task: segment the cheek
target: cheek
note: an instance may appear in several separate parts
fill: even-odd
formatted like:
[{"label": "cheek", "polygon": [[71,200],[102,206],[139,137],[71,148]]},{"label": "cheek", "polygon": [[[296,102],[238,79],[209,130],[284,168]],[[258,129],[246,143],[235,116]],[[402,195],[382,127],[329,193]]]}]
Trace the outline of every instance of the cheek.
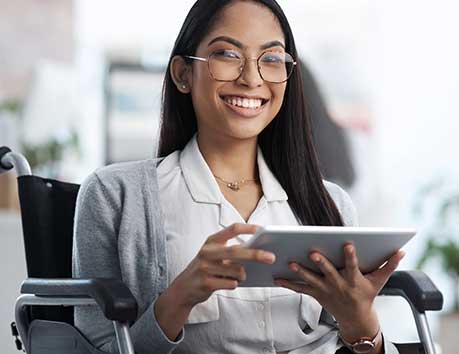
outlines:
[{"label": "cheek", "polygon": [[276,114],[278,113],[283,103],[284,98],[286,89],[286,85],[284,83],[284,85],[276,87],[273,88],[272,91],[274,99],[273,102],[272,107]]},{"label": "cheek", "polygon": [[215,95],[218,90],[218,83],[212,79],[205,76],[206,75],[198,76],[197,74],[195,82],[193,80],[192,99],[193,105],[198,125],[206,124],[204,125],[214,124],[215,117],[220,117],[220,111],[218,105],[218,97]]},{"label": "cheek", "polygon": [[224,83],[219,82],[214,80],[210,75],[207,65],[204,63],[197,68],[197,70],[193,72],[193,87],[194,95],[197,100],[204,101],[207,106],[215,106],[216,98],[218,98],[217,94],[216,94],[221,87]]},{"label": "cheek", "polygon": [[210,76],[207,64],[202,62],[197,62],[193,67],[192,77],[192,81],[193,87],[197,91],[197,94],[206,94],[210,88],[212,88],[214,81]]}]

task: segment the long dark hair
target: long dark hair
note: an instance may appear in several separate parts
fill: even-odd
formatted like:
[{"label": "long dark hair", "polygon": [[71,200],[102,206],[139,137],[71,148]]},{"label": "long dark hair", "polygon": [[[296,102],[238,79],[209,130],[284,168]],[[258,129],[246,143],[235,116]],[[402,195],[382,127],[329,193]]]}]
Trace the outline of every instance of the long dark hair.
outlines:
[{"label": "long dark hair", "polygon": [[[343,220],[336,206],[323,183],[314,147],[303,89],[301,72],[297,67],[288,81],[282,106],[276,117],[259,135],[258,142],[268,166],[288,195],[288,202],[300,224],[307,225],[322,225],[343,226]],[[175,43],[168,66],[163,88],[161,129],[158,152],[159,156],[166,156],[177,150],[182,150],[197,131],[197,123],[190,94],[182,94],[175,86],[170,73],[171,60],[176,55],[194,55],[199,44],[218,18],[222,11],[233,0],[198,0],[193,6],[187,16]],[[275,0],[252,0],[269,8],[278,18],[286,39],[286,51],[298,58],[292,31],[283,10]]]}]

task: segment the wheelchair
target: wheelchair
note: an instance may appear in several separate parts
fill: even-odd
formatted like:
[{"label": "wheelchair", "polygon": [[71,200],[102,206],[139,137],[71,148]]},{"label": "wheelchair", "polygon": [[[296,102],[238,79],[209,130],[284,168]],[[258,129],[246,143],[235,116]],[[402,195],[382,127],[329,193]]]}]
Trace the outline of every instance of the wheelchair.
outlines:
[{"label": "wheelchair", "polygon": [[[22,344],[27,354],[105,354],[96,348],[74,327],[73,314],[73,306],[99,306],[107,319],[113,322],[116,337],[120,354],[135,354],[134,347],[129,334],[129,325],[137,319],[137,302],[128,288],[118,279],[72,279],[71,267],[74,212],[79,185],[34,176],[26,159],[20,154],[12,151],[7,147],[0,147],[0,174],[15,169],[17,176],[28,277],[22,284],[15,306],[16,336],[18,345]],[[381,296],[402,296],[410,305],[415,321],[420,341],[419,343],[394,343],[401,354],[436,354],[425,311],[440,311],[443,305],[443,296],[427,275],[420,271],[395,271],[380,293]]]}]

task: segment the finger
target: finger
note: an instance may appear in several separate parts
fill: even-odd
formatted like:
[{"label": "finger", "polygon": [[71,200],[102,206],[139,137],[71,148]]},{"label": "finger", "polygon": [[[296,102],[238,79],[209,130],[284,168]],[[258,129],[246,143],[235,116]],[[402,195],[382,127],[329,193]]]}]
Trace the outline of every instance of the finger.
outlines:
[{"label": "finger", "polygon": [[299,293],[301,293],[309,295],[314,296],[315,293],[314,288],[307,284],[303,284],[286,280],[287,279],[275,279],[274,282],[275,285],[289,289]]},{"label": "finger", "polygon": [[246,273],[244,268],[241,264],[222,265],[215,263],[211,263],[206,266],[205,272],[214,276],[225,277],[237,280],[239,282],[243,282],[246,278]]},{"label": "finger", "polygon": [[217,243],[224,244],[229,240],[241,234],[254,234],[261,227],[257,225],[239,223],[235,223],[215,234],[208,237],[206,243]]},{"label": "finger", "polygon": [[247,248],[242,245],[236,245],[227,247],[218,245],[209,245],[202,248],[198,255],[203,258],[210,261],[221,261],[225,260],[236,261],[253,261],[271,264],[275,262],[275,255],[270,252],[258,249],[253,249]]},{"label": "finger", "polygon": [[378,288],[382,288],[387,281],[391,275],[396,269],[406,253],[402,250],[398,250],[395,254],[390,257],[385,265],[379,269],[369,274],[368,277],[374,279]]},{"label": "finger", "polygon": [[310,256],[310,258],[314,263],[321,271],[326,278],[331,281],[337,284],[343,281],[342,277],[341,276],[331,262],[325,257],[319,253],[317,252],[312,252]]},{"label": "finger", "polygon": [[361,275],[358,262],[358,258],[356,252],[355,246],[352,244],[346,244],[344,247],[344,255],[345,267],[346,273],[352,277],[355,277]]},{"label": "finger", "polygon": [[230,290],[237,288],[238,284],[237,280],[223,278],[210,276],[204,281],[203,286],[204,291],[209,292],[214,292],[214,291],[223,289]]},{"label": "finger", "polygon": [[322,277],[306,269],[297,263],[293,262],[289,264],[289,269],[291,270],[300,276],[305,282],[305,283],[309,284],[314,287],[318,288],[322,288],[323,286],[323,282]]}]

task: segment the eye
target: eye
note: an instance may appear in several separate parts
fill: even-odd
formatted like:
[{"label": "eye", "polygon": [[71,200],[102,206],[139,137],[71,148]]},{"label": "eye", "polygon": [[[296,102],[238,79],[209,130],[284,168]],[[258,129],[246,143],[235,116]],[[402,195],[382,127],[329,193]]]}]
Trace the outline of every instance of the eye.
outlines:
[{"label": "eye", "polygon": [[213,51],[212,57],[219,60],[235,60],[239,61],[241,58],[242,57],[241,54],[236,51],[232,50],[218,50],[214,52]]},{"label": "eye", "polygon": [[281,53],[270,52],[266,53],[262,56],[261,61],[262,63],[271,64],[281,64],[285,62],[285,55],[282,53]]}]

